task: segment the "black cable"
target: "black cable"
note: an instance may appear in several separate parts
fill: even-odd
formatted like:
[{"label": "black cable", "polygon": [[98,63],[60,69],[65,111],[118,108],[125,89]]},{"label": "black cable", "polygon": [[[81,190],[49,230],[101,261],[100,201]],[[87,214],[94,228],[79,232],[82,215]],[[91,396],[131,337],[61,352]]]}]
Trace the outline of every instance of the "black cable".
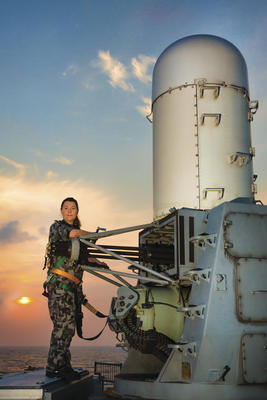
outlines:
[{"label": "black cable", "polygon": [[149,302],[149,304],[161,305],[165,305],[176,309],[176,311],[178,307],[168,303],[160,302]]}]

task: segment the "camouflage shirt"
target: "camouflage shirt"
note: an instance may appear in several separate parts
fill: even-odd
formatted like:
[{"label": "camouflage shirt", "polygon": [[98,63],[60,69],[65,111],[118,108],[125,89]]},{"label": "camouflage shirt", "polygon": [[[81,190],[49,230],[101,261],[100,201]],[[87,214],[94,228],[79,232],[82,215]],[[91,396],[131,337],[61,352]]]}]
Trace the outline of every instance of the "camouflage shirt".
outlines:
[{"label": "camouflage shirt", "polygon": [[[65,220],[57,221],[57,220],[50,226],[49,237],[49,242],[65,241],[69,241],[69,234],[71,230],[76,229],[73,225],[68,224]],[[77,261],[71,262],[69,258],[65,257],[64,261],[59,268],[75,276],[82,281],[83,271]],[[49,268],[48,273],[51,268],[54,268],[57,262],[60,257],[58,256],[52,256],[50,259],[50,264]],[[57,275],[57,279],[63,282],[67,283],[71,282],[67,278]]]}]

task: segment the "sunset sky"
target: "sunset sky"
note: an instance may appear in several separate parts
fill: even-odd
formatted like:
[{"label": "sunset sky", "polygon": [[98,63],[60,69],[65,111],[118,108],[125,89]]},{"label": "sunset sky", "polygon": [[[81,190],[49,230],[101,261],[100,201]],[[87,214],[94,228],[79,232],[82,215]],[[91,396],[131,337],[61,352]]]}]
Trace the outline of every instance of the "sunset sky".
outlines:
[{"label": "sunset sky", "polygon": [[[152,127],[145,117],[150,108],[152,70],[156,60],[165,48],[173,42],[185,36],[202,33],[220,36],[230,41],[239,48],[248,65],[251,100],[259,100],[259,109],[252,124],[252,143],[256,150],[254,170],[258,177],[258,198],[267,203],[267,171],[266,162],[267,140],[267,62],[267,2],[263,0],[202,0],[0,0],[0,7],[0,196],[0,346],[15,345],[48,345],[51,328],[46,299],[41,294],[46,272],[42,270],[49,227],[54,220],[60,218],[59,208],[63,197],[72,196],[78,200],[83,228],[94,231],[98,225],[110,229],[150,222],[152,218]],[[111,298],[116,292],[115,288],[85,273],[84,289],[89,301],[102,312],[108,313]],[[94,336],[104,323],[85,310],[84,334]],[[103,336],[91,345],[108,345],[116,343],[114,336],[107,328]],[[137,235],[132,234],[116,241],[137,245]],[[29,296],[34,300],[27,306],[14,301],[23,296]],[[76,346],[85,344],[75,337],[73,342]]]}]

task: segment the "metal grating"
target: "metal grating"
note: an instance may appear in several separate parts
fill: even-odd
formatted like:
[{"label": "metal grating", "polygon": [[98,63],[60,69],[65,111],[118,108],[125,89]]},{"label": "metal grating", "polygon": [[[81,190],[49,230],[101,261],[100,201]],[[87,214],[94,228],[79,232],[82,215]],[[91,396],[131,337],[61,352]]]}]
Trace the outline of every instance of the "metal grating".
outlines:
[{"label": "metal grating", "polygon": [[98,375],[103,387],[104,387],[105,384],[114,383],[115,377],[117,375],[121,372],[122,364],[122,363],[101,362],[95,362],[94,367],[94,375]]}]

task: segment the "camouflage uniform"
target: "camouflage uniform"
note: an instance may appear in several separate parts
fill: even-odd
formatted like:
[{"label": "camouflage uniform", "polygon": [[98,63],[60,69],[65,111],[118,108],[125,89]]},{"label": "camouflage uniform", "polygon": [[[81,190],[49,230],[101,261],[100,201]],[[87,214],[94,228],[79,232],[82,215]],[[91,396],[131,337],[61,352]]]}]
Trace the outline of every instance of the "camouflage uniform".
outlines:
[{"label": "camouflage uniform", "polygon": [[[53,329],[52,331],[46,371],[51,372],[59,371],[71,367],[70,361],[71,357],[69,348],[73,337],[75,333],[75,315],[76,311],[75,296],[75,289],[79,299],[83,297],[81,285],[77,285],[68,279],[59,275],[55,274],[49,282],[47,286],[48,296],[48,304],[50,316],[53,323]],[[53,242],[69,240],[69,232],[76,227],[71,225],[63,221],[56,221],[50,226],[49,242]],[[82,280],[83,272],[77,261],[72,262],[67,258],[61,257],[62,262],[58,268],[71,274]],[[50,270],[56,266],[60,257],[56,256],[52,256],[48,268],[48,276]]]}]

